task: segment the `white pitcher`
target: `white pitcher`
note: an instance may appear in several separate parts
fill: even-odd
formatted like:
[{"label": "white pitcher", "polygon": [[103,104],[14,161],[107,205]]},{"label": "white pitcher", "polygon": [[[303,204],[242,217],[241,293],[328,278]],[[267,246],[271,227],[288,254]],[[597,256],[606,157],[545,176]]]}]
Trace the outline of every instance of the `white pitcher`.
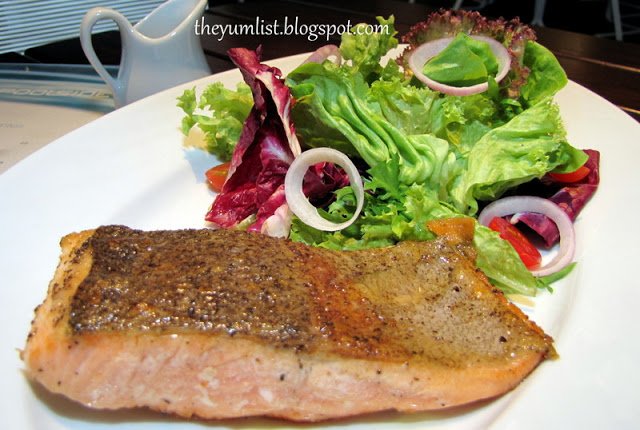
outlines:
[{"label": "white pitcher", "polygon": [[[83,50],[89,61],[113,92],[116,107],[120,107],[138,99],[170,87],[209,75],[210,71],[194,28],[195,23],[202,15],[208,0],[169,0],[161,5],[134,26],[120,13],[112,9],[100,7],[90,9],[83,18],[80,30],[80,38]],[[93,47],[91,37],[93,27],[99,20],[114,20],[121,33],[122,53],[118,75],[115,79],[109,74],[98,58]]]}]

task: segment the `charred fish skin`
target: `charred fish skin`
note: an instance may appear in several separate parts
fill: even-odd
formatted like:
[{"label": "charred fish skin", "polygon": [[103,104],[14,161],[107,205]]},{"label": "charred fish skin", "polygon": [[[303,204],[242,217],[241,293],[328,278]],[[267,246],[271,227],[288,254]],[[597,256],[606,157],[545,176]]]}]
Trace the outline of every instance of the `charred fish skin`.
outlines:
[{"label": "charred fish skin", "polygon": [[[148,232],[127,231],[120,227],[99,228],[87,243],[94,256],[99,255],[101,259],[95,259],[90,272],[79,286],[72,302],[70,323],[77,334],[89,331],[148,330],[195,330],[203,332],[234,335],[251,333],[257,337],[285,346],[291,341],[306,342],[310,335],[308,317],[304,310],[309,307],[304,293],[305,283],[312,281],[310,276],[298,282],[290,282],[291,274],[286,272],[290,267],[304,265],[304,256],[299,252],[283,250],[271,253],[255,234],[241,246],[233,245],[237,236],[227,231],[205,231],[203,235],[194,235],[192,231]],[[281,267],[279,276],[274,276],[273,267]],[[269,265],[264,263],[264,257],[267,253],[270,257]]]},{"label": "charred fish skin", "polygon": [[[408,242],[389,248],[344,252],[321,249],[255,234],[224,230],[137,231],[120,226],[108,226],[68,236],[62,242],[63,256],[44,304],[39,308],[23,355],[29,375],[52,391],[96,408],[145,407],[189,417],[218,418],[264,415],[304,421],[314,421],[390,409],[414,411],[447,407],[496,396],[514,387],[544,359],[554,354],[552,340],[490,285],[469,257],[469,249],[462,251],[441,240],[423,243]],[[106,379],[89,382],[87,369],[100,368]],[[106,365],[101,351],[119,363],[117,367]],[[160,359],[173,350],[170,361]]]}]

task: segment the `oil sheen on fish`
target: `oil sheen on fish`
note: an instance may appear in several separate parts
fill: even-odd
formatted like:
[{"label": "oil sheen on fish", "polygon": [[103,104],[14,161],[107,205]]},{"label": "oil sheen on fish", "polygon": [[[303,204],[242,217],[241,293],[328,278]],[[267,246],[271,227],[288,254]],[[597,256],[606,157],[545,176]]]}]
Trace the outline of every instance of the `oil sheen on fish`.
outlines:
[{"label": "oil sheen on fish", "polygon": [[120,226],[108,226],[69,235],[61,240],[62,256],[43,305],[39,306],[22,356],[28,376],[50,390],[93,408],[108,409],[144,407],[185,417],[218,418],[269,416],[301,421],[318,421],[384,410],[419,411],[446,408],[497,396],[512,389],[544,359],[554,354],[551,338],[504,298],[474,265],[472,247],[440,238],[430,242],[405,242],[389,248],[344,252],[317,248],[252,233],[224,230],[139,231]]}]

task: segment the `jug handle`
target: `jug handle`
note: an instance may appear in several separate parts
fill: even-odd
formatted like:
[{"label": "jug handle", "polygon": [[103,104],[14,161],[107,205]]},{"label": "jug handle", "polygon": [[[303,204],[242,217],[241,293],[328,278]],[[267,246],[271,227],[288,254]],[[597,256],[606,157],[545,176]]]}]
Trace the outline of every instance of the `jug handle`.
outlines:
[{"label": "jug handle", "polygon": [[[81,45],[89,61],[103,80],[112,87],[114,92],[121,91],[122,86],[119,80],[113,78],[102,64],[95,52],[92,42],[92,30],[96,23],[101,20],[113,20],[117,25],[121,34],[122,44],[122,50],[124,54],[126,42],[125,38],[132,29],[131,25],[124,15],[112,9],[100,7],[95,7],[86,12],[81,23],[80,30],[80,37]],[[121,60],[120,68],[122,69],[123,65]]]}]

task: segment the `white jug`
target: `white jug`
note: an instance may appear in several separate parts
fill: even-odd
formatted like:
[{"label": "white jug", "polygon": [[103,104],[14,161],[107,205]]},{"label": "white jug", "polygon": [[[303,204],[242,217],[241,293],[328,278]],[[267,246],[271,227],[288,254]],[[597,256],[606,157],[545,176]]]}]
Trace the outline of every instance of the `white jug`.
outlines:
[{"label": "white jug", "polygon": [[[120,13],[112,9],[97,7],[89,10],[84,17],[80,29],[80,38],[83,50],[89,61],[113,92],[116,107],[120,107],[134,101],[164,89],[209,75],[210,71],[194,28],[195,23],[202,15],[208,0],[169,0],[158,7],[134,26]],[[99,20],[110,19],[116,22],[121,34],[122,53],[118,75],[115,79],[109,74],[98,58],[93,47],[91,37],[93,27]]]}]

